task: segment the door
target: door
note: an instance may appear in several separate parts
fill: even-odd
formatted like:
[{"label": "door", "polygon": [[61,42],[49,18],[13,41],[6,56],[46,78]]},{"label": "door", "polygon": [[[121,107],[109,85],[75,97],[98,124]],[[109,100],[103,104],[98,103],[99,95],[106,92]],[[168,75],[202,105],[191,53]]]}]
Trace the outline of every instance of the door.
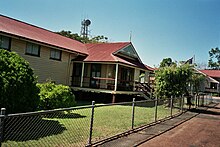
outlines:
[{"label": "door", "polygon": [[130,68],[128,68],[122,67],[121,69],[121,73],[120,84],[121,88],[119,89],[124,90],[132,90],[132,84],[131,84],[133,81],[134,70]]},{"label": "door", "polygon": [[72,86],[78,86],[76,87],[80,86],[81,79],[82,69],[82,63],[74,63],[72,75]]},{"label": "door", "polygon": [[92,64],[91,67],[91,74],[90,78],[91,76],[90,83],[90,87],[93,88],[99,88],[100,86],[100,79],[97,79],[101,77],[101,64]]}]

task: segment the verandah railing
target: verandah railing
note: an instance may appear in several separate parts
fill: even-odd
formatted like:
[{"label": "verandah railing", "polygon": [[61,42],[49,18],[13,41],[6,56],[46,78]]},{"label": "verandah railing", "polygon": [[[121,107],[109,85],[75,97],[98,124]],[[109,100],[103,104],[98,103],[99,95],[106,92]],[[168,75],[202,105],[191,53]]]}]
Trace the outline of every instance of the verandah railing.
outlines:
[{"label": "verandah railing", "polygon": [[[115,79],[113,78],[94,77],[83,77],[82,87],[87,88],[94,88],[99,89],[114,90],[115,88]],[[123,80],[118,79],[117,82],[117,90],[126,91],[150,91],[152,90],[151,86],[147,83],[143,83],[135,81],[131,81]],[[76,79],[77,80],[72,81],[72,86],[80,87],[80,78]]]},{"label": "verandah railing", "polygon": [[[165,118],[169,118],[181,113],[188,108],[186,105],[186,97],[171,97],[173,98],[139,101],[127,102],[111,104],[97,104],[96,106],[94,101],[91,106],[86,106],[44,111],[14,114],[6,114],[6,110],[2,108],[0,119],[0,136],[1,146],[90,146],[100,142],[110,137],[120,135],[121,133],[128,132],[132,130],[158,121]],[[212,97],[205,95],[201,95],[193,97],[193,107],[198,107],[198,105],[205,105],[209,103]]]}]

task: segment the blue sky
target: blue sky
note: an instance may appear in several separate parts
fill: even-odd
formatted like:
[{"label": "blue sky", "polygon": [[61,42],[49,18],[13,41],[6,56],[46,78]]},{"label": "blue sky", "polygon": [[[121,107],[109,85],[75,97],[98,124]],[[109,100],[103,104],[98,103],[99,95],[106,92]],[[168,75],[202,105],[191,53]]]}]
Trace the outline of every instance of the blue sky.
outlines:
[{"label": "blue sky", "polygon": [[163,58],[171,57],[174,60],[178,61],[190,59],[195,54],[197,64],[207,63],[209,57],[208,52],[211,48],[220,47],[220,0],[0,0],[0,12],[1,14],[33,24],[53,31],[69,30],[75,33],[80,33],[81,24],[81,20],[88,17],[92,22],[90,29],[90,33],[92,36],[101,35],[107,36],[111,42],[129,41],[130,32],[132,32],[132,42],[144,63],[151,66],[158,65]]}]

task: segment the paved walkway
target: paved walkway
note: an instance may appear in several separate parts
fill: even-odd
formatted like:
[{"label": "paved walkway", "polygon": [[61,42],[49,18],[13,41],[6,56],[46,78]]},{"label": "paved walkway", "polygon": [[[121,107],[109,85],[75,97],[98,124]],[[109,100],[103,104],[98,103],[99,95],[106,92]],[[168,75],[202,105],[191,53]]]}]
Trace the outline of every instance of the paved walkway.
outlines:
[{"label": "paved walkway", "polygon": [[133,146],[146,147],[174,147],[178,146],[185,147],[201,147],[205,146],[212,147],[220,147],[220,104],[216,105],[218,106],[214,106],[207,108],[201,108],[198,110],[193,109],[190,113],[189,111],[179,116],[163,122],[159,124],[146,128],[141,131],[137,132],[121,138],[111,141],[99,146],[107,147],[111,146],[118,147],[129,147]]}]

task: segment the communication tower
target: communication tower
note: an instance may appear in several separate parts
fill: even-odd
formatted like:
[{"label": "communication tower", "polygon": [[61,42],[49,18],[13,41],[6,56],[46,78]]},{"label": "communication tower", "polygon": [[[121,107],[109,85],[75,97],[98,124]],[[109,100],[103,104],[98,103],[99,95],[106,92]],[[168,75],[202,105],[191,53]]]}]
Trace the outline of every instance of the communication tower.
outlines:
[{"label": "communication tower", "polygon": [[81,26],[82,24],[81,29],[81,34],[82,36],[87,38],[88,36],[88,32],[89,32],[88,28],[91,23],[92,22],[88,19],[84,19],[83,21],[82,19]]}]

